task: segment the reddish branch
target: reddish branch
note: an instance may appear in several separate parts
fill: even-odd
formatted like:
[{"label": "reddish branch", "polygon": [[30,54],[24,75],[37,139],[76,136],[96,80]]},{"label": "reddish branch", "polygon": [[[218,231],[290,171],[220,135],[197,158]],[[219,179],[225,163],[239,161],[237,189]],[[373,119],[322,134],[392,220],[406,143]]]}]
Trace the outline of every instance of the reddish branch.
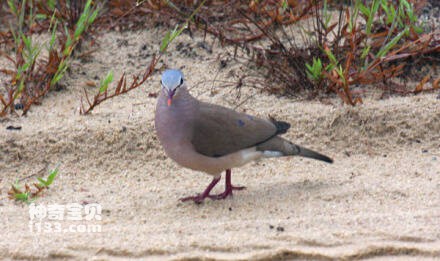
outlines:
[{"label": "reddish branch", "polygon": [[87,114],[91,112],[96,106],[103,102],[116,96],[124,94],[142,85],[147,79],[151,77],[154,71],[156,65],[160,58],[160,54],[159,56],[154,55],[148,67],[141,78],[139,75],[133,76],[132,82],[128,88],[127,83],[125,72],[121,77],[118,83],[116,88],[113,93],[109,95],[107,89],[103,92],[99,92],[94,96],[93,101],[90,100],[87,92],[84,87],[85,98],[89,107],[85,108],[83,101],[81,98],[81,103],[80,114]]}]

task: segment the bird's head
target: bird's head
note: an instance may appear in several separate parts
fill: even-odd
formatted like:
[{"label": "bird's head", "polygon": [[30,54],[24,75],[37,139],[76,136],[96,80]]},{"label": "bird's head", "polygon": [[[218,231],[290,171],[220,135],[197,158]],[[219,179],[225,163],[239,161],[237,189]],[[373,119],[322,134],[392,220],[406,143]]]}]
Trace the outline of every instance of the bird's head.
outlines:
[{"label": "bird's head", "polygon": [[164,91],[168,98],[167,103],[168,107],[172,104],[173,98],[176,94],[178,91],[179,87],[183,86],[184,85],[184,81],[183,74],[180,70],[173,69],[169,69],[165,71],[164,71],[161,78],[162,91]]}]

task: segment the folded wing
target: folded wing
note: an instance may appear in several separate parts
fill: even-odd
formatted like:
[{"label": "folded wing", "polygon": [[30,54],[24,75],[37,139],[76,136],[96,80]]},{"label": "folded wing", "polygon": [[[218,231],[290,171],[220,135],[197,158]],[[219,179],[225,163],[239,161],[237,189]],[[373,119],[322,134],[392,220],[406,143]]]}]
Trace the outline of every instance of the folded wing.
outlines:
[{"label": "folded wing", "polygon": [[284,133],[290,126],[289,123],[272,121],[261,119],[223,107],[201,102],[200,107],[199,114],[194,123],[192,143],[196,151],[206,156],[214,157],[218,157],[260,144],[270,139],[280,133]]}]

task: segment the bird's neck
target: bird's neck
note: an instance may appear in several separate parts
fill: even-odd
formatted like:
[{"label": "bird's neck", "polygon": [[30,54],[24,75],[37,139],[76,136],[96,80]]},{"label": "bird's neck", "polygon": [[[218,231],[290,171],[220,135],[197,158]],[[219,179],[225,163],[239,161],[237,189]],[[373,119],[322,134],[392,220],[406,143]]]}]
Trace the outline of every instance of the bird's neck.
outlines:
[{"label": "bird's neck", "polygon": [[157,107],[164,111],[165,112],[171,113],[176,112],[184,112],[192,110],[194,106],[198,105],[198,101],[190,94],[186,88],[187,87],[179,87],[179,89],[176,93],[172,99],[171,105],[168,105],[168,96],[166,92],[167,91],[162,90],[159,96],[158,101]]},{"label": "bird's neck", "polygon": [[163,90],[159,96],[156,109],[155,122],[160,139],[180,139],[184,137],[192,135],[192,128],[191,130],[192,123],[197,116],[199,103],[188,91],[183,85],[175,95],[170,106],[167,103],[168,96]]}]

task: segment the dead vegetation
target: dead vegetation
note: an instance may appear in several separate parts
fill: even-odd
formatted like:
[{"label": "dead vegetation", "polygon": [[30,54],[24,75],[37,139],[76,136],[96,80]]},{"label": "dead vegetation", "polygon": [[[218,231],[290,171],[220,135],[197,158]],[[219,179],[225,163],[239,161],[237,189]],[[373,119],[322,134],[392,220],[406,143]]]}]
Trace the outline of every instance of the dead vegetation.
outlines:
[{"label": "dead vegetation", "polygon": [[[419,19],[424,7],[437,8],[427,1],[400,0],[391,2],[380,0],[365,1],[355,0],[347,2],[335,1],[270,1],[217,0],[205,1],[137,1],[113,0],[102,3],[87,1],[15,1],[3,1],[0,11],[4,26],[0,30],[1,53],[13,65],[8,68],[0,68],[0,72],[9,76],[10,80],[0,85],[0,116],[4,117],[21,109],[25,115],[32,105],[41,103],[42,98],[51,90],[57,89],[74,56],[81,55],[81,45],[94,44],[102,30],[134,30],[147,27],[164,26],[170,31],[160,49],[164,52],[169,42],[185,30],[190,34],[196,31],[213,35],[223,45],[233,46],[235,50],[228,58],[230,62],[245,65],[245,69],[238,77],[237,87],[248,85],[260,87],[271,93],[295,95],[306,89],[311,96],[336,94],[346,103],[352,105],[362,102],[362,93],[371,88],[381,89],[386,93],[405,95],[440,89],[438,72],[440,44],[440,33],[436,26],[426,26]],[[103,101],[125,93],[140,86],[153,74],[161,53],[157,53],[146,66],[145,72],[132,78],[130,84],[125,73],[115,87],[111,87],[112,73],[103,79],[96,94],[91,96],[85,91],[81,104],[81,113],[87,114]],[[42,45],[33,40],[35,35],[46,31],[51,34],[50,41]],[[428,73],[407,73],[417,67],[429,65],[433,69]],[[414,87],[408,87],[407,81],[420,82]],[[49,55],[44,59],[40,54],[45,48]],[[299,32],[293,32],[292,28],[300,28]]]},{"label": "dead vegetation", "polygon": [[[78,49],[98,14],[98,9],[91,5],[91,1],[74,1],[75,4],[69,5],[62,1],[56,4],[52,1],[15,1],[9,0],[7,8],[9,12],[6,17],[14,22],[10,24],[9,30],[0,34],[4,38],[1,42],[6,48],[0,54],[12,63],[12,69],[0,68],[0,72],[10,76],[10,81],[3,84],[4,91],[0,92],[0,101],[2,105],[0,116],[5,116],[8,112],[13,113],[17,110],[22,110],[24,116],[33,104],[39,104],[41,100],[50,90],[57,89],[60,81],[69,67],[74,50]],[[51,34],[50,41],[42,44],[35,41],[34,35],[46,30]],[[42,51],[47,51],[47,58],[42,58]]]}]

